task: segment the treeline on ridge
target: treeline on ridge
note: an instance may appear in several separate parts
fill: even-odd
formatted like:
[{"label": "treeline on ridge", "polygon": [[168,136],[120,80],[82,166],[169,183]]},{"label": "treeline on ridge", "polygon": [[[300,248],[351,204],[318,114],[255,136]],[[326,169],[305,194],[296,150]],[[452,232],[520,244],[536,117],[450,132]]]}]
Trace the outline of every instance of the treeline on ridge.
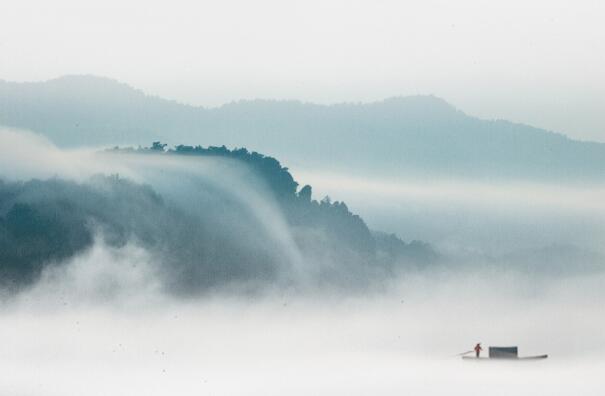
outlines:
[{"label": "treeline on ridge", "polygon": [[[142,184],[114,175],[97,175],[83,184],[58,178],[15,182],[0,181],[0,277],[3,287],[17,288],[34,283],[47,266],[59,266],[76,255],[86,252],[95,242],[95,237],[100,236],[107,245],[118,248],[133,241],[148,250],[159,267],[164,287],[176,294],[193,294],[228,285],[244,285],[255,288],[273,284],[298,282],[292,270],[292,259],[299,254],[303,269],[314,284],[347,287],[358,287],[393,275],[399,271],[424,266],[438,258],[429,245],[419,242],[406,243],[395,236],[371,231],[360,217],[352,213],[344,202],[332,201],[327,197],[319,201],[312,198],[312,187],[307,185],[300,188],[288,170],[274,158],[244,149],[229,150],[225,147],[177,146],[171,149],[158,142],[147,148],[116,148],[109,150],[111,155],[133,154],[138,155],[153,154],[174,158],[178,156],[198,156],[234,161],[253,172],[262,181],[265,194],[276,203],[275,214],[285,219],[288,233],[296,249],[296,255],[286,249],[282,240],[269,232],[239,201],[220,197],[221,192],[209,182],[201,179],[195,187],[204,193],[199,195],[199,201],[186,204],[173,199],[152,184]],[[152,161],[157,157],[145,157]]]}]

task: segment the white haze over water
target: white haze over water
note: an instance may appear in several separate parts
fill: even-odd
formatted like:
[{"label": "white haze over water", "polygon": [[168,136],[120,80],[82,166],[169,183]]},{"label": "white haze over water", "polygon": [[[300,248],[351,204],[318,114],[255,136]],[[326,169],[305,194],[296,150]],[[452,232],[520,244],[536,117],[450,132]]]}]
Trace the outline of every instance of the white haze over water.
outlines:
[{"label": "white haze over water", "polygon": [[[398,289],[386,294],[356,298],[325,296],[318,298],[274,294],[250,302],[240,298],[217,297],[199,301],[152,300],[134,305],[80,304],[71,299],[53,306],[53,294],[27,297],[3,308],[0,314],[0,334],[5,344],[0,362],[4,374],[0,388],[6,394],[74,395],[125,395],[206,394],[294,395],[441,394],[550,395],[598,395],[602,393],[605,345],[602,335],[603,319],[602,291],[595,280],[561,284],[535,298],[519,297],[517,287],[503,293],[494,293],[487,278],[476,277],[474,286],[468,279],[452,277],[446,280],[408,279]],[[550,353],[548,360],[525,362],[465,362],[455,355],[471,348],[477,340],[485,345],[519,345],[521,355]],[[95,267],[107,263],[91,261],[87,264]]]},{"label": "white haze over water", "polygon": [[[566,276],[527,276],[520,272],[470,265],[459,270],[442,266],[392,279],[384,290],[365,294],[325,291],[314,293],[275,288],[253,297],[227,291],[186,299],[166,295],[158,283],[158,259],[133,240],[121,248],[109,247],[99,238],[92,249],[57,267],[48,267],[38,283],[18,295],[4,298],[0,307],[1,370],[0,393],[14,395],[312,395],[488,394],[493,395],[602,395],[605,351],[604,272],[572,273]],[[325,194],[346,201],[352,211],[361,214],[371,228],[399,233],[405,239],[423,239],[445,251],[497,252],[567,243],[598,251],[604,243],[602,186],[564,186],[417,180],[367,180],[349,176],[303,171],[293,173],[298,182],[313,184],[316,199]],[[83,182],[96,173],[117,174],[151,184],[160,191],[173,191],[171,200],[189,199],[194,181],[226,167],[212,161],[195,164],[175,159],[154,167],[151,160],[138,167],[135,159],[117,160],[112,156],[95,154],[95,150],[61,151],[35,135],[14,131],[0,131],[0,177],[15,180],[59,177]],[[463,362],[457,355],[480,341],[487,345],[518,345],[521,356],[549,353],[548,360],[527,362]],[[272,202],[262,195],[247,195],[250,211],[258,210],[268,233],[281,240],[282,254],[296,254],[280,217],[270,215]],[[224,175],[235,177],[243,170],[232,169]],[[215,180],[226,188],[229,180]],[[309,263],[298,263],[302,272]],[[182,175],[178,184],[173,176]]]}]

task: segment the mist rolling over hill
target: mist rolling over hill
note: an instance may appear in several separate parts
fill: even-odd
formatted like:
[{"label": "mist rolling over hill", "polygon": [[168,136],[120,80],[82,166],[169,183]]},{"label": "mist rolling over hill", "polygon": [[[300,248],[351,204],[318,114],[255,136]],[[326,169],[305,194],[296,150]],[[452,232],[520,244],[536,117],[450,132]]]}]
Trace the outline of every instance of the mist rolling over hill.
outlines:
[{"label": "mist rolling over hill", "polygon": [[[242,101],[207,110],[152,97],[109,79],[77,75],[41,83],[0,83],[0,125],[0,158],[0,318],[7,372],[15,373],[0,385],[0,389],[36,395],[42,383],[54,383],[44,394],[172,393],[333,394],[442,394],[467,383],[482,392],[507,394],[566,393],[601,394],[603,308],[605,273],[605,188],[603,184],[603,144],[577,141],[525,125],[475,119],[433,96],[394,98],[370,104],[315,105],[293,101]],[[551,354],[540,366],[467,366],[458,355],[479,340],[488,345],[518,345],[523,354]]]},{"label": "mist rolling over hill", "polygon": [[[49,394],[88,393],[197,394],[201,392],[283,394],[333,393],[340,394],[443,394],[466,382],[487,393],[530,394],[584,389],[586,394],[600,394],[603,289],[605,270],[604,144],[578,141],[530,126],[472,118],[434,96],[401,97],[367,104],[318,105],[293,101],[242,101],[207,109],[154,98],[117,81],[89,76],[71,76],[40,83],[0,83],[0,126],[0,168],[0,319],[7,323],[1,335],[11,342],[5,353],[15,374],[0,388],[37,394],[29,374],[35,365],[39,381],[58,383]],[[550,353],[547,364],[519,370],[515,367],[464,367],[457,354],[478,340],[490,345],[519,345],[524,354]],[[98,375],[107,379],[91,391]]]},{"label": "mist rolling over hill", "polygon": [[[7,181],[0,181],[0,282],[5,288],[17,289],[34,284],[49,271],[55,270],[99,245],[115,250],[134,245],[148,252],[150,266],[165,291],[177,295],[189,295],[227,288],[236,293],[286,287],[364,290],[408,270],[423,268],[436,262],[438,256],[428,244],[415,241],[407,244],[395,236],[371,231],[360,217],[350,212],[345,203],[324,198],[320,201],[312,199],[312,186],[298,187],[288,170],[273,158],[242,149],[232,151],[222,147],[179,146],[168,151],[157,141],[151,148],[114,149],[103,152],[75,155],[66,151],[63,156],[68,166],[77,166],[82,159],[98,167],[88,169],[77,179],[58,168],[50,169],[41,164],[27,176],[13,172]],[[41,142],[7,131],[3,137],[31,147]],[[42,145],[38,152],[52,158],[53,147]],[[38,178],[48,171],[55,175],[50,178]],[[106,174],[94,173],[103,168]]]},{"label": "mist rolling over hill", "polygon": [[399,97],[373,103],[324,105],[287,101],[260,100],[235,102],[216,108],[193,107],[147,95],[127,85],[110,79],[91,76],[69,76],[43,82],[29,83],[0,82],[0,124],[27,129],[43,134],[60,146],[70,147],[94,145],[101,146],[121,144],[144,145],[156,139],[172,144],[198,144],[247,148],[272,155],[294,166],[328,169],[335,171],[396,176],[417,174],[441,177],[476,178],[485,180],[512,179],[554,181],[602,181],[605,177],[605,144],[572,140],[562,135],[532,127],[500,120],[482,120],[466,115],[443,100],[432,96]]},{"label": "mist rolling over hill", "polygon": [[[6,149],[2,187],[1,226],[4,283],[18,285],[35,283],[48,265],[65,262],[88,251],[99,242],[117,250],[132,243],[144,247],[167,274],[164,286],[188,293],[241,282],[242,287],[299,282],[301,273],[313,282],[365,288],[376,279],[388,279],[401,271],[427,266],[438,258],[450,268],[503,268],[530,273],[546,274],[600,271],[603,262],[601,210],[587,212],[581,202],[567,208],[565,202],[577,202],[575,182],[590,182],[583,195],[600,196],[605,167],[605,144],[574,141],[562,135],[510,122],[481,120],[468,116],[435,96],[400,97],[367,104],[318,105],[293,101],[240,101],[213,108],[194,107],[154,97],[111,79],[89,76],[68,76],[40,83],[13,83],[0,80],[0,124],[31,130],[48,138],[53,144],[36,139],[20,157],[9,146],[27,145],[31,136],[15,132],[4,132]],[[299,185],[274,156],[300,170],[299,175],[320,187],[320,197],[311,198],[312,187]],[[366,220],[352,213],[341,200],[352,201]],[[547,185],[562,182],[570,188],[558,192]],[[393,234],[428,242],[405,243]],[[34,162],[45,157],[53,172]],[[91,145],[97,150],[117,146],[101,154],[91,154]],[[518,183],[524,183],[517,197],[510,198]],[[553,194],[561,196],[553,201],[543,198]],[[511,210],[526,214],[510,216]],[[140,148],[155,140],[153,147]],[[327,196],[341,197],[333,202]]]}]

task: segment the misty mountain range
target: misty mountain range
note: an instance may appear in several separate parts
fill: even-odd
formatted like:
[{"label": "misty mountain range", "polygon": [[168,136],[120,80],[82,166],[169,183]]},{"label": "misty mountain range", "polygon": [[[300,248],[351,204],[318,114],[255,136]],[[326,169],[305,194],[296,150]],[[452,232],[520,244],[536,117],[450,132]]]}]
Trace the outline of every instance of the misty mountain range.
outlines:
[{"label": "misty mountain range", "polygon": [[[100,244],[119,249],[133,243],[148,251],[166,289],[179,294],[193,294],[229,285],[249,287],[297,284],[303,277],[312,284],[361,288],[393,277],[397,273],[448,262],[428,244],[420,241],[405,242],[396,235],[373,231],[342,202],[312,198],[312,186],[299,186],[290,172],[272,155],[289,164],[381,176],[426,175],[488,179],[510,178],[543,181],[602,181],[605,174],[605,144],[575,141],[558,134],[510,122],[481,120],[466,115],[432,95],[398,98],[367,104],[318,105],[291,101],[242,101],[211,109],[185,105],[151,96],[113,80],[89,76],[71,76],[40,83],[13,83],[0,81],[0,125],[31,130],[43,135],[61,147],[96,146],[115,148],[99,153],[102,164],[118,163],[143,178],[136,180],[114,174],[99,174],[85,181],[62,178],[16,180],[9,173],[0,178],[0,285],[17,288],[35,283],[47,268],[59,267]],[[528,271],[565,273],[579,262],[591,272],[602,255],[564,245],[514,253],[484,262]],[[468,260],[476,264],[476,255]]]},{"label": "misty mountain range", "polygon": [[294,101],[253,100],[230,103],[217,108],[194,107],[148,95],[127,85],[110,79],[90,76],[68,76],[44,82],[20,83],[0,81],[0,124],[34,131],[43,134],[56,144],[65,147],[92,145],[144,145],[153,140],[160,140],[172,144],[198,144],[233,147],[246,147],[252,150],[271,154],[292,165],[324,168],[341,171],[394,176],[414,174],[491,179],[508,178],[535,180],[602,180],[605,176],[605,144],[572,140],[563,135],[532,127],[500,120],[483,120],[466,115],[443,100],[432,96],[397,97],[369,104],[353,104],[319,105]]}]

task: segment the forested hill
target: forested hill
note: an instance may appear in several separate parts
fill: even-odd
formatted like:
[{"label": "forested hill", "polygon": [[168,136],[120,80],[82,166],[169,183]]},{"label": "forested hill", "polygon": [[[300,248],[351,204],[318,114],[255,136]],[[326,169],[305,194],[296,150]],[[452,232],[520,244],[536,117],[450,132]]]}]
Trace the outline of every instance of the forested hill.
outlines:
[{"label": "forested hill", "polygon": [[498,120],[483,120],[466,115],[441,99],[431,96],[400,97],[369,104],[342,104],[326,106],[290,101],[257,100],[236,102],[212,109],[190,106],[147,95],[126,85],[109,79],[89,76],[69,76],[40,83],[16,83],[0,81],[0,124],[33,130],[43,134],[61,146],[128,144],[137,145],[158,139],[173,144],[194,144],[201,141],[211,145],[243,146],[261,152],[269,152],[291,164],[306,166],[327,166],[331,169],[399,176],[406,173],[478,178],[511,178],[537,180],[605,180],[605,144],[572,140],[562,135],[524,125]]},{"label": "forested hill", "polygon": [[[46,268],[61,267],[71,259],[85,253],[98,243],[118,249],[132,243],[143,248],[158,267],[157,274],[166,290],[179,295],[200,293],[227,286],[242,290],[300,285],[303,279],[316,287],[366,287],[377,280],[386,280],[401,271],[422,268],[438,258],[429,245],[421,242],[404,242],[396,236],[371,232],[361,218],[351,212],[343,202],[333,202],[327,197],[319,201],[313,199],[310,185],[300,188],[287,169],[273,158],[244,149],[230,150],[224,147],[179,146],[168,150],[158,141],[149,148],[115,148],[98,154],[105,160],[124,164],[145,177],[142,182],[114,175],[97,175],[84,182],[55,178],[44,180],[0,181],[0,286],[17,289],[36,282]],[[195,171],[209,167],[213,170],[207,173]]]}]

